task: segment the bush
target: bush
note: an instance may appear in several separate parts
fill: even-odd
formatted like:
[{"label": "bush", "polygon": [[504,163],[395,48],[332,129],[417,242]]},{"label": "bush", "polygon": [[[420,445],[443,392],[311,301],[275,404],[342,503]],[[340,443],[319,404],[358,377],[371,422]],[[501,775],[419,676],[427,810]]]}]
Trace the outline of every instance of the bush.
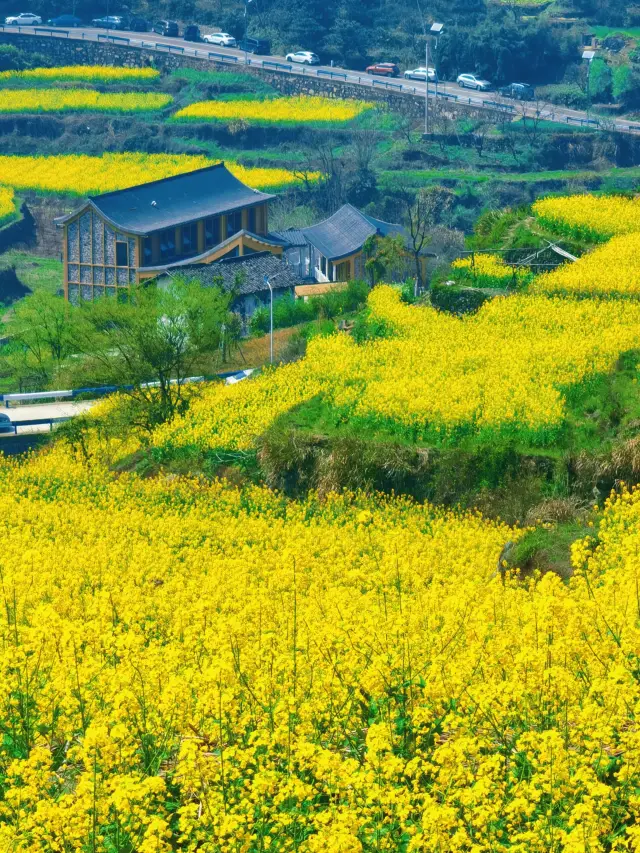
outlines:
[{"label": "bush", "polygon": [[547,101],[554,104],[580,109],[586,109],[588,105],[588,99],[586,93],[575,83],[566,83],[562,84],[553,84],[537,88],[537,96],[540,100]]}]

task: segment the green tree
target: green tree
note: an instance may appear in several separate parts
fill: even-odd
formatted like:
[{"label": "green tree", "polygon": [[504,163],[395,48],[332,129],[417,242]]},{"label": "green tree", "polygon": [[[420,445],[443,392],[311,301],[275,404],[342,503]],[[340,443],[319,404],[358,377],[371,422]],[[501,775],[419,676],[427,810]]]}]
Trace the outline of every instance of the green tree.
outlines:
[{"label": "green tree", "polygon": [[12,343],[11,349],[7,357],[11,362],[13,375],[21,381],[29,378],[31,382],[45,386],[52,382],[74,351],[77,325],[77,311],[61,297],[41,291],[33,294],[17,303],[12,317],[7,324],[7,331]]},{"label": "green tree", "polygon": [[382,237],[374,234],[367,238],[363,247],[363,251],[366,258],[365,265],[372,286],[383,280],[385,276],[391,276],[400,265],[406,254],[405,242],[403,236],[396,234],[392,234]]},{"label": "green tree", "polygon": [[131,418],[137,425],[149,430],[184,410],[188,404],[189,392],[184,384],[203,357],[220,354],[224,330],[231,322],[229,307],[231,296],[218,288],[204,288],[200,284],[174,280],[165,288],[151,286],[135,288],[126,302],[107,298],[81,306],[82,321],[78,335],[78,348],[86,358],[82,369],[104,384],[121,386],[135,404],[135,417]]}]

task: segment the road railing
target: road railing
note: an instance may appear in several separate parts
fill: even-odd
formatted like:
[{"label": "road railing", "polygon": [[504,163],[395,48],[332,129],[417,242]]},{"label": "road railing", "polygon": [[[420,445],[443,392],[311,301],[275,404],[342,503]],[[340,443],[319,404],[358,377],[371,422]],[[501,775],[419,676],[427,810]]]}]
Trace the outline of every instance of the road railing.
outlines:
[{"label": "road railing", "polygon": [[328,77],[331,79],[340,79],[346,81],[348,80],[348,74],[345,72],[337,72],[326,70],[321,69],[317,69],[315,72],[316,76],[321,77]]},{"label": "road railing", "polygon": [[99,33],[97,37],[97,41],[107,41],[114,44],[122,44],[128,46],[131,44],[131,39],[127,37],[116,36],[111,34],[105,34]]},{"label": "road railing", "polygon": [[[22,392],[9,393],[0,395],[0,402],[4,402],[7,408],[11,408],[11,403],[26,403],[40,401],[50,401],[74,399],[84,396],[97,397],[121,391],[132,390],[134,386],[130,385],[119,386],[111,385],[107,386],[85,387],[75,389],[56,390],[50,391]],[[182,384],[198,383],[205,381],[205,376],[192,376],[181,380]],[[160,382],[155,382],[142,383],[139,387],[144,388],[160,387]],[[171,380],[171,384],[176,384],[178,380]]]}]

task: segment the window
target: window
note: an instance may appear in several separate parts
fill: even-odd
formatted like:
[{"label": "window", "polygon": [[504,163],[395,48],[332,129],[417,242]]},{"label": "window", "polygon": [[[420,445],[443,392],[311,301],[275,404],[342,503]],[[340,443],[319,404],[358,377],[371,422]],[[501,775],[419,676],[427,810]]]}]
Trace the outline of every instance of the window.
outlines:
[{"label": "window", "polygon": [[116,241],[116,265],[119,266],[124,267],[128,266],[128,246],[127,242]]},{"label": "window", "polygon": [[232,236],[241,230],[241,211],[234,211],[231,213],[227,214],[227,237]]},{"label": "window", "polygon": [[198,240],[197,227],[197,223],[190,223],[190,224],[182,226],[181,230],[182,242],[182,255],[193,255],[197,253]]},{"label": "window", "polygon": [[320,269],[322,274],[326,276],[327,274],[327,260],[324,256],[320,256]]},{"label": "window", "polygon": [[210,217],[205,220],[205,248],[210,248],[218,244],[221,240],[221,222],[220,217]]},{"label": "window", "polygon": [[256,228],[256,207],[248,208],[247,225],[247,230],[253,233],[257,233]]},{"label": "window", "polygon": [[143,246],[144,266],[148,266],[152,264],[152,238],[148,236],[143,239]]},{"label": "window", "polygon": [[175,256],[175,229],[168,229],[160,233],[160,247],[161,259],[164,261],[171,259]]}]

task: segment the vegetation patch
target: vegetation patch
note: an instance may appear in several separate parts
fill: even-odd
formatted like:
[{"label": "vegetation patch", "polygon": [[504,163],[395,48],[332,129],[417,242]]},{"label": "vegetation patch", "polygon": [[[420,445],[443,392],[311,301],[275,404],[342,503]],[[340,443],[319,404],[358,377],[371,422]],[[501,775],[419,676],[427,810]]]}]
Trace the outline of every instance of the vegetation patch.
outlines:
[{"label": "vegetation patch", "polygon": [[374,105],[366,102],[341,100],[312,96],[298,96],[296,97],[282,97],[264,101],[244,100],[205,101],[191,104],[175,113],[174,120],[189,120],[244,121],[257,124],[339,124],[351,121],[368,110],[373,109]]},{"label": "vegetation patch", "polygon": [[44,82],[55,81],[122,82],[154,82],[158,80],[161,72],[152,68],[129,68],[114,66],[75,65],[75,66],[44,67],[21,70],[11,70],[0,72],[0,82],[13,81]]},{"label": "vegetation patch", "polygon": [[16,200],[13,188],[10,187],[0,186],[0,226],[5,224],[16,216],[17,212]]},{"label": "vegetation patch", "polygon": [[45,88],[41,89],[0,89],[0,113],[76,112],[91,111],[115,113],[146,112],[162,109],[172,103],[173,99],[170,95],[158,93],[102,93],[85,89],[68,89]]}]

